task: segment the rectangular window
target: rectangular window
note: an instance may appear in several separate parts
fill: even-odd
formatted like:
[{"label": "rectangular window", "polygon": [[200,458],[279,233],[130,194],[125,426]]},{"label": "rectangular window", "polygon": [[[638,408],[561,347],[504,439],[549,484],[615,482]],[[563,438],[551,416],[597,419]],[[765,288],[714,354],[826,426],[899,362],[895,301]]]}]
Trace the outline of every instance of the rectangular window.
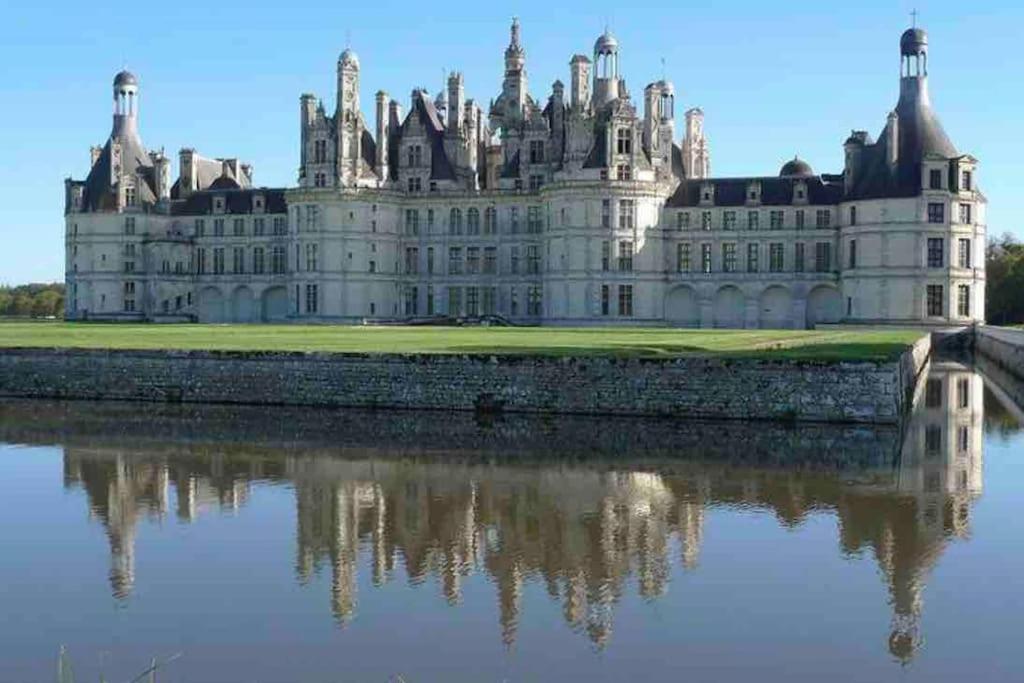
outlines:
[{"label": "rectangular window", "polygon": [[509,216],[510,214],[510,234],[519,234],[519,212],[518,207],[510,207]]},{"label": "rectangular window", "polygon": [[748,230],[759,230],[759,211],[749,211],[747,215]]},{"label": "rectangular window", "polygon": [[414,247],[407,247],[405,250],[405,274],[418,274],[418,248]]},{"label": "rectangular window", "polygon": [[318,244],[306,244],[306,272],[316,272],[318,268]]},{"label": "rectangular window", "polygon": [[265,233],[265,219],[261,217],[262,218],[255,218],[253,222],[253,234],[256,236],[263,236]]},{"label": "rectangular window", "polygon": [[518,291],[516,287],[510,287],[509,292],[509,312],[511,316],[518,316],[519,314]]},{"label": "rectangular window", "polygon": [[273,234],[276,236],[282,236],[287,234],[287,217],[279,216],[273,219]]},{"label": "rectangular window", "polygon": [[855,269],[857,266],[857,243],[855,239],[851,239],[849,242],[848,259],[848,269]]},{"label": "rectangular window", "polygon": [[427,285],[426,304],[426,315],[434,315],[435,309],[434,289],[432,285]]},{"label": "rectangular window", "polygon": [[687,212],[678,212],[676,218],[676,226],[677,230],[688,230],[690,227],[690,214]]},{"label": "rectangular window", "polygon": [[928,223],[939,224],[944,223],[944,204],[940,203],[929,203],[927,206],[927,217]]},{"label": "rectangular window", "polygon": [[527,214],[527,232],[530,234],[540,234],[543,228],[542,207],[540,206],[529,206]]},{"label": "rectangular window", "polygon": [[484,247],[483,273],[493,275],[497,273],[497,247]]},{"label": "rectangular window", "polygon": [[479,209],[472,207],[467,210],[466,218],[467,222],[467,235],[478,235],[480,231],[480,222]]},{"label": "rectangular window", "polygon": [[448,314],[452,316],[460,316],[462,313],[462,290],[458,287],[448,287]]},{"label": "rectangular window", "polygon": [[224,248],[215,248],[213,254],[213,270],[214,274],[224,274]]},{"label": "rectangular window", "polygon": [[406,315],[418,315],[418,288],[414,286],[404,288],[404,311]]},{"label": "rectangular window", "polygon": [[970,317],[971,313],[970,298],[970,285],[958,285],[958,315],[961,317]]},{"label": "rectangular window", "polygon": [[620,181],[628,181],[632,179],[631,168],[628,164],[619,164],[616,168],[616,179]]},{"label": "rectangular window", "polygon": [[479,315],[479,287],[466,287],[466,314],[470,316],[475,316]]},{"label": "rectangular window", "polygon": [[735,229],[736,221],[736,211],[724,211],[723,214],[722,226],[723,230],[731,230]]},{"label": "rectangular window", "polygon": [[769,270],[772,272],[784,272],[784,243],[771,243],[769,246]]},{"label": "rectangular window", "polygon": [[944,290],[943,285],[938,285],[928,284],[926,290],[927,315],[931,317],[939,317],[943,316],[944,306]]},{"label": "rectangular window", "polygon": [[795,243],[794,266],[794,272],[804,272],[805,268],[805,243]]},{"label": "rectangular window", "polygon": [[633,316],[633,285],[618,285],[618,316]]},{"label": "rectangular window", "polygon": [[466,250],[466,270],[467,274],[478,274],[480,271],[480,247],[468,247]]},{"label": "rectangular window", "polygon": [[541,270],[540,263],[540,258],[539,247],[536,245],[529,245],[527,248],[527,274],[539,274]]},{"label": "rectangular window", "polygon": [[930,409],[933,408],[941,408],[943,404],[943,383],[941,379],[929,379],[926,381],[925,396],[925,407]]},{"label": "rectangular window", "polygon": [[815,246],[815,268],[816,272],[828,272],[832,270],[831,257],[831,243],[825,242],[818,242]]},{"label": "rectangular window", "polygon": [[611,227],[611,204],[609,199],[603,199],[602,202],[602,215],[601,213],[602,227],[606,228]]},{"label": "rectangular window", "polygon": [[527,311],[527,315],[534,316],[540,316],[542,313],[542,287],[534,285],[528,288]]},{"label": "rectangular window", "polygon": [[677,272],[683,273],[687,273],[691,271],[691,245],[688,243],[681,243],[677,245]]},{"label": "rectangular window", "polygon": [[972,240],[969,238],[960,238],[958,241],[959,246],[958,261],[958,266],[964,269],[968,269],[972,268]]},{"label": "rectangular window", "polygon": [[124,234],[129,236],[135,234],[135,229],[136,225],[135,221],[135,217],[126,217],[124,220]]},{"label": "rectangular window", "polygon": [[805,225],[805,211],[802,209],[800,209],[795,212],[795,227],[798,231],[804,229]]},{"label": "rectangular window", "polygon": [[196,259],[196,273],[201,275],[206,273],[206,249],[202,248],[197,250]]},{"label": "rectangular window", "polygon": [[233,220],[233,236],[244,236],[244,219],[237,218]]},{"label": "rectangular window", "polygon": [[712,229],[712,211],[703,211],[701,214],[701,226],[702,230],[708,231]]},{"label": "rectangular window", "polygon": [[968,203],[961,203],[959,206],[959,223],[968,225],[972,223],[972,205]]},{"label": "rectangular window", "polygon": [[972,172],[969,170],[964,170],[961,174],[961,191],[973,191],[972,180]]},{"label": "rectangular window", "polygon": [[769,215],[770,221],[770,230],[781,230],[784,226],[784,211],[780,210],[772,210]]},{"label": "rectangular window", "polygon": [[484,235],[491,235],[497,232],[496,224],[497,222],[497,213],[495,207],[489,207],[485,209],[484,218]]},{"label": "rectangular window", "polygon": [[233,273],[238,274],[244,273],[244,248],[240,247],[235,247],[233,250]]},{"label": "rectangular window", "polygon": [[305,303],[306,307],[306,314],[315,314],[318,310],[318,284],[307,284],[305,289],[306,299]]},{"label": "rectangular window", "polygon": [[194,235],[197,237],[203,237],[205,234],[205,223],[204,219],[195,219],[195,226]]},{"label": "rectangular window", "polygon": [[262,247],[254,247],[253,252],[253,274],[263,274],[265,271],[265,249]]},{"label": "rectangular window", "polygon": [[816,228],[828,228],[831,224],[831,214],[830,210],[825,209],[816,211]]},{"label": "rectangular window", "polygon": [[634,208],[635,210],[634,200],[619,200],[618,228],[623,229],[633,229],[635,226],[635,221]]},{"label": "rectangular window", "polygon": [[544,140],[531,140],[529,144],[529,156],[531,164],[542,163],[544,162]]},{"label": "rectangular window", "polygon": [[747,245],[747,271],[751,273],[755,273],[759,272],[759,243],[751,243]]},{"label": "rectangular window", "polygon": [[428,247],[427,252],[427,273],[432,275],[435,271],[434,262],[434,247]]},{"label": "rectangular window", "polygon": [[611,242],[606,240],[601,243],[602,252],[601,257],[601,267],[602,271],[610,271],[611,247]]},{"label": "rectangular window", "polygon": [[969,450],[970,442],[970,426],[962,426],[958,428],[957,445],[958,453],[963,454]]},{"label": "rectangular window", "polygon": [[736,243],[724,243],[722,246],[722,266],[723,272],[731,273],[736,272],[737,264]]},{"label": "rectangular window", "polygon": [[927,238],[927,264],[929,268],[941,268],[945,266],[944,251],[944,238]]},{"label": "rectangular window", "polygon": [[929,172],[929,189],[936,190],[942,189],[942,172],[938,169],[931,169]]},{"label": "rectangular window", "polygon": [[608,316],[610,312],[610,285],[601,285],[601,316]]},{"label": "rectangular window", "polygon": [[512,274],[518,274],[519,270],[520,254],[518,246],[511,246],[509,254],[510,255],[509,266],[510,266],[509,271]]},{"label": "rectangular window", "polygon": [[616,147],[616,153],[622,155],[627,155],[631,154],[632,148],[632,131],[626,127],[617,128]]},{"label": "rectangular window", "polygon": [[463,273],[462,254],[462,247],[449,247],[448,274],[459,275]]},{"label": "rectangular window", "polygon": [[701,244],[701,271],[706,274],[712,272],[712,245],[708,243]]},{"label": "rectangular window", "polygon": [[482,313],[486,315],[491,315],[495,314],[497,310],[496,303],[496,288],[492,287],[484,287],[482,290]]},{"label": "rectangular window", "polygon": [[969,408],[970,402],[970,384],[968,379],[964,378],[960,378],[957,382],[957,404],[958,408],[963,409]]},{"label": "rectangular window", "polygon": [[530,191],[537,191],[543,186],[544,182],[544,176],[537,174],[531,174],[529,177],[529,187]]},{"label": "rectangular window", "polygon": [[214,237],[224,237],[224,219],[217,218],[219,219],[214,219]]},{"label": "rectangular window", "polygon": [[618,270],[621,272],[629,272],[633,270],[633,241],[624,240],[619,242],[618,261]]},{"label": "rectangular window", "polygon": [[405,215],[405,234],[411,236],[415,236],[419,234],[419,211],[415,209],[407,209]]},{"label": "rectangular window", "polygon": [[123,286],[124,293],[123,300],[123,310],[126,312],[135,312],[135,282],[125,282]]},{"label": "rectangular window", "polygon": [[427,224],[426,227],[426,231],[429,235],[434,233],[435,218],[435,213],[434,209],[427,209],[427,216],[426,220]]},{"label": "rectangular window", "polygon": [[272,248],[271,259],[271,269],[274,274],[282,274],[286,272],[286,261],[285,248],[282,246],[276,246]]}]

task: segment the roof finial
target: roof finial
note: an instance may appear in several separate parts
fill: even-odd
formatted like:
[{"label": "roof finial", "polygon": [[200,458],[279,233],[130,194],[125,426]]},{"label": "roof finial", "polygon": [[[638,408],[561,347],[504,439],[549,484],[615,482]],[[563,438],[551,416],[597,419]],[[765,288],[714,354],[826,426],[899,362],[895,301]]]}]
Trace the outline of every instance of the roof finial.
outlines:
[{"label": "roof finial", "polygon": [[663,55],[660,59],[661,67],[661,71],[662,81],[666,81],[666,61]]},{"label": "roof finial", "polygon": [[351,45],[351,30],[346,28],[345,43],[345,48],[346,50],[350,49]]},{"label": "roof finial", "polygon": [[912,18],[912,28],[916,28],[916,19],[917,21],[918,12],[915,7],[910,13],[910,14]]}]

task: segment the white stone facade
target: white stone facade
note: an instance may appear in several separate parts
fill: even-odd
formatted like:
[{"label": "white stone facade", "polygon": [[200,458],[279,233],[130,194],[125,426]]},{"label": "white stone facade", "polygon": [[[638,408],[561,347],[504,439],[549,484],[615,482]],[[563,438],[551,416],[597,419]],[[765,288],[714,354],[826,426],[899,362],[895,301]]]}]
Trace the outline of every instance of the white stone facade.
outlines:
[{"label": "white stone facade", "polygon": [[132,74],[120,73],[114,83],[114,129],[105,147],[92,149],[92,168],[86,181],[66,181],[68,318],[227,321],[332,321],[497,315],[521,323],[561,325],[604,324],[795,328],[830,322],[951,324],[984,320],[985,199],[976,188],[976,159],[956,152],[929,105],[926,68],[927,36],[916,28],[901,37],[900,99],[877,142],[856,130],[845,143],[843,172],[819,175],[798,158],[785,164],[779,176],[712,178],[701,109],[687,110],[682,139],[675,138],[675,89],[665,80],[647,85],[638,111],[620,74],[620,44],[607,32],[596,41],[591,58],[577,54],[570,59],[570,92],[557,80],[544,107],[529,95],[520,25],[513,21],[502,86],[486,112],[466,95],[462,74],[452,73],[438,97],[413,90],[408,113],[384,92],[375,93],[372,128],[360,109],[360,61],[350,49],[339,57],[337,103],[330,116],[312,94],[300,97],[300,171],[296,188],[254,189],[252,168],[234,159],[205,160],[190,149],[181,150],[179,180],[169,185],[169,160],[161,153],[146,153],[137,134],[138,83]]}]

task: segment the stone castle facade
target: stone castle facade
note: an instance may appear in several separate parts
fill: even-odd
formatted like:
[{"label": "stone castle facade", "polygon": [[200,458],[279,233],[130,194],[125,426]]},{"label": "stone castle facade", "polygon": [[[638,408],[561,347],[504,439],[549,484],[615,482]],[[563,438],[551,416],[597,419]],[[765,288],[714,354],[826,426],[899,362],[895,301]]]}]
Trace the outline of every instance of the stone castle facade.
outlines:
[{"label": "stone castle facade", "polygon": [[620,72],[621,46],[609,32],[597,39],[591,56],[573,55],[568,90],[557,80],[543,103],[529,95],[524,43],[518,21],[513,21],[500,93],[485,108],[466,95],[462,74],[452,73],[438,96],[413,90],[407,111],[384,91],[375,93],[372,128],[362,114],[359,58],[347,48],[338,59],[336,106],[330,114],[313,94],[300,98],[300,172],[295,188],[256,188],[251,167],[235,159],[205,159],[189,148],[180,151],[178,179],[172,184],[168,157],[145,149],[138,131],[139,81],[126,71],[114,78],[114,126],[106,145],[91,150],[91,169],[85,181],[66,180],[67,317],[73,319],[256,321],[355,321],[433,316],[471,317],[495,315],[526,324],[641,324],[697,327],[798,328],[833,322],[962,324],[984,319],[985,199],[976,186],[976,158],[958,153],[931,108],[928,91],[926,33],[914,27],[901,36],[900,98],[878,139],[857,130],[846,140],[843,172],[818,174],[796,157],[771,177],[713,178],[701,109],[686,110],[681,139],[676,134],[675,89],[664,79],[646,85],[638,108]]}]

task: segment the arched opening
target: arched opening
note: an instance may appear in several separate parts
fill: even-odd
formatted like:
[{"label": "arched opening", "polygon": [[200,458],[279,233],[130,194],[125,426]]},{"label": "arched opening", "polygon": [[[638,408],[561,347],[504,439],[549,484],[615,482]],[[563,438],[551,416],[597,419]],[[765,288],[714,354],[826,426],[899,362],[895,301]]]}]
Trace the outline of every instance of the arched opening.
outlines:
[{"label": "arched opening", "polygon": [[255,322],[255,309],[253,292],[248,286],[240,286],[233,291],[231,299],[231,318],[233,322],[246,323]]},{"label": "arched opening", "polygon": [[199,292],[199,318],[200,322],[213,323],[224,322],[225,318],[224,303],[224,298],[220,290],[215,287],[206,287]]},{"label": "arched opening", "polygon": [[261,299],[261,320],[265,322],[283,321],[288,316],[288,295],[285,287],[282,286],[268,287],[262,294]]},{"label": "arched opening", "polygon": [[745,320],[745,297],[737,286],[727,285],[718,290],[714,299],[714,327],[719,328],[743,328]]},{"label": "arched opening", "polygon": [[792,317],[792,297],[787,288],[780,286],[770,286],[762,293],[759,300],[759,327],[767,329],[783,329],[795,327]]},{"label": "arched opening", "polygon": [[698,327],[700,323],[700,307],[696,294],[692,288],[687,286],[679,286],[667,293],[665,300],[665,319],[671,325],[681,327]]},{"label": "arched opening", "polygon": [[812,290],[808,296],[806,309],[807,313],[807,327],[812,328],[818,324],[839,322],[842,316],[842,307],[841,296],[836,288],[826,285],[821,285]]}]

